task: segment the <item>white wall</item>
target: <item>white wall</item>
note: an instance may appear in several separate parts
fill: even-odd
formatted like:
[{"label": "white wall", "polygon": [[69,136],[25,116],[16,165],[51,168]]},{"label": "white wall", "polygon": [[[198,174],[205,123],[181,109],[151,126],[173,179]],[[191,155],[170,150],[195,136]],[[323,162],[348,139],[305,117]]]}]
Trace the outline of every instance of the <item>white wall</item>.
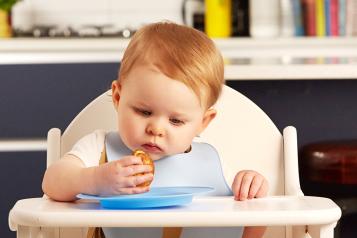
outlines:
[{"label": "white wall", "polygon": [[182,0],[24,0],[17,3],[13,10],[13,25],[16,27],[21,26],[24,28],[30,28],[33,24],[48,25],[72,25],[94,24],[98,25],[105,24],[113,24],[119,27],[129,27],[136,28],[141,25],[150,22],[165,20],[169,20],[182,23],[181,14],[181,8]]}]

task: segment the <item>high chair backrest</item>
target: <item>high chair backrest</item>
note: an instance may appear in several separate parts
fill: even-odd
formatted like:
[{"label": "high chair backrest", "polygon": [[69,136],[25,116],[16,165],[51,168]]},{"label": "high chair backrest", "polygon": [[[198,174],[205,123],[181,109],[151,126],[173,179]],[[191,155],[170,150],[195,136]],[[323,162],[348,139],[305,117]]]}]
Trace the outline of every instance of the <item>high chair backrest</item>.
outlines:
[{"label": "high chair backrest", "polygon": [[[269,195],[286,195],[286,175],[298,177],[297,168],[297,161],[288,162],[294,166],[284,164],[284,157],[283,144],[284,144],[282,135],[268,116],[255,104],[243,95],[227,86],[224,86],[223,92],[215,107],[219,113],[204,132],[200,135],[200,139],[211,144],[216,148],[220,155],[224,172],[230,186],[235,175],[240,170],[249,169],[258,171],[266,177],[269,182]],[[85,135],[92,132],[97,129],[112,130],[116,130],[116,113],[112,103],[110,92],[108,91],[99,96],[80,112],[66,129],[61,137],[59,132],[49,132],[48,147],[48,165],[71,149],[75,142]],[[281,237],[285,230],[282,228],[274,228],[267,233],[264,237]],[[293,178],[295,184],[291,185],[299,188],[298,178]],[[292,156],[292,158],[297,160],[297,156]]]}]

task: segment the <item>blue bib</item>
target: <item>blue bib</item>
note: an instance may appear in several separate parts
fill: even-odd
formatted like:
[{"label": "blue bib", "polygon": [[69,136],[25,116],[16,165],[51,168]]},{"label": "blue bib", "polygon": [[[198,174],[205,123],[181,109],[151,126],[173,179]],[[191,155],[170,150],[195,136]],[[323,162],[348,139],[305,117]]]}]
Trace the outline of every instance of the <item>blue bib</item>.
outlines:
[{"label": "blue bib", "polygon": [[[213,187],[214,191],[203,194],[213,196],[229,196],[233,193],[224,178],[219,156],[214,147],[206,143],[197,143],[193,142],[191,146],[191,151],[187,153],[178,154],[162,158],[154,162],[155,166],[155,170],[154,179],[151,185],[156,187],[169,186],[196,186]],[[211,238],[209,237],[237,238],[241,237],[242,231],[241,227],[214,228],[206,227],[202,228],[198,227],[184,227],[180,238]],[[141,237],[150,238],[161,238],[162,234],[162,228],[102,228],[107,238],[121,237],[130,238],[137,238]],[[108,162],[120,159],[124,156],[131,155],[132,151],[125,146],[117,132],[108,132],[105,141],[105,146]]]},{"label": "blue bib", "polygon": [[[193,143],[190,152],[165,157],[158,160],[154,161],[155,167],[155,172],[154,179],[151,186],[156,187],[161,187],[166,186],[170,187],[175,186],[196,186],[213,187],[215,190],[205,195],[225,196],[232,195],[232,191],[225,181],[219,157],[217,151],[210,145],[206,143]],[[120,159],[124,156],[131,155],[132,151],[124,145],[117,132],[112,132],[107,134],[105,143],[108,162]]]}]

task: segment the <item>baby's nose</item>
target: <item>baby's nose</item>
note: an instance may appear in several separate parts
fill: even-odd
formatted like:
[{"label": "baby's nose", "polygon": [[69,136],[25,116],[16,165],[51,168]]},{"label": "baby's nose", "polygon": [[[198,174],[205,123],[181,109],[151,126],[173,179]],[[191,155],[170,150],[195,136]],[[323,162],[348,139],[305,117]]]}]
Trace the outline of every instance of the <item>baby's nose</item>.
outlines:
[{"label": "baby's nose", "polygon": [[148,125],[146,132],[151,135],[156,136],[157,136],[161,137],[165,135],[165,131],[163,127],[156,123],[157,124],[152,124]]}]

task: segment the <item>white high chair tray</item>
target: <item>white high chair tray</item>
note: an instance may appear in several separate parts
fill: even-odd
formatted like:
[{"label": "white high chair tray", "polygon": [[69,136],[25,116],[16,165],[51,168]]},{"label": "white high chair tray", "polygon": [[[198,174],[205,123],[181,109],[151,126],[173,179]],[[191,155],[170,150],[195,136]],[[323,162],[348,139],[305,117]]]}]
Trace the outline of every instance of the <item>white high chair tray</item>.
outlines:
[{"label": "white high chair tray", "polygon": [[264,225],[268,226],[285,225],[312,225],[321,226],[335,223],[341,217],[341,211],[337,205],[331,200],[327,198],[304,196],[278,196],[242,201],[236,201],[231,197],[194,197],[192,203],[188,205],[175,207],[138,210],[110,210],[102,209],[99,203],[79,201],[66,203],[64,202],[56,202],[46,198],[36,198],[26,199],[18,201],[10,212],[9,217],[10,228],[16,230],[18,226],[29,227],[90,227],[94,226],[111,227],[152,227],[175,226],[204,227],[245,226],[255,226]]}]

